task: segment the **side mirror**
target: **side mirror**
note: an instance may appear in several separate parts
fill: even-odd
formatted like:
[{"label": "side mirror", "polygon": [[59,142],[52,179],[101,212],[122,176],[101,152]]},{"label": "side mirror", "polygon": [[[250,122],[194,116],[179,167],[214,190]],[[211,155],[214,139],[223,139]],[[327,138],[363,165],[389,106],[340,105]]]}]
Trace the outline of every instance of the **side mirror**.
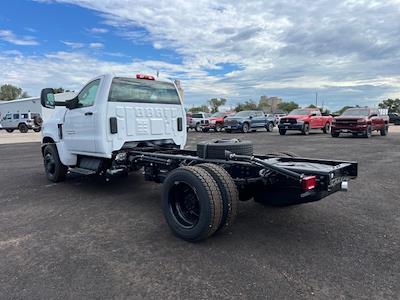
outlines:
[{"label": "side mirror", "polygon": [[312,117],[318,115],[316,113],[312,113],[310,116]]},{"label": "side mirror", "polygon": [[51,88],[46,88],[41,90],[41,104],[42,106],[47,108],[54,109],[55,107],[55,103],[54,90]]},{"label": "side mirror", "polygon": [[250,115],[249,118],[252,119],[253,117],[254,116]]},{"label": "side mirror", "polygon": [[225,118],[223,119],[227,118],[227,116],[226,114],[223,118]]}]

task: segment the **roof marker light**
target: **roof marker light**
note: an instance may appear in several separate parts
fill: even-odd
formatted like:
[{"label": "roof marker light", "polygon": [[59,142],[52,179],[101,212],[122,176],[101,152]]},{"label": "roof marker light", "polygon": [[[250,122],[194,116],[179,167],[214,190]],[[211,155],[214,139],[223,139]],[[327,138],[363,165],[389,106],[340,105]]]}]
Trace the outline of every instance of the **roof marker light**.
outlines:
[{"label": "roof marker light", "polygon": [[137,79],[151,80],[155,80],[155,77],[150,75],[138,74],[136,76]]}]

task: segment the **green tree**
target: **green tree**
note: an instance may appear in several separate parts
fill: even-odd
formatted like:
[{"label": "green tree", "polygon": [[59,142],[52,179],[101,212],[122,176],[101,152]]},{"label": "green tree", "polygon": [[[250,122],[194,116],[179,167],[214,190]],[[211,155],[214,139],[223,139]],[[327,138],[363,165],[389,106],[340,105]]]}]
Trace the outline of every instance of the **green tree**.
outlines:
[{"label": "green tree", "polygon": [[400,99],[398,98],[394,99],[390,99],[384,100],[380,103],[378,104],[379,108],[381,108],[388,109],[390,113],[391,112],[400,112]]},{"label": "green tree", "polygon": [[212,98],[207,102],[208,104],[211,108],[211,113],[213,113],[218,112],[218,108],[221,106],[226,104],[227,99],[223,98]]},{"label": "green tree", "polygon": [[293,110],[298,108],[299,106],[298,104],[292,101],[288,102],[282,102],[277,105],[278,109],[288,112],[289,112]]},{"label": "green tree", "polygon": [[20,88],[9,84],[5,84],[0,87],[0,100],[3,100],[8,101],[17,99],[22,98],[26,98],[30,97],[27,93]]},{"label": "green tree", "polygon": [[237,112],[245,110],[257,110],[257,103],[252,100],[248,100],[243,103],[239,103],[235,108],[234,110]]},{"label": "green tree", "polygon": [[200,105],[202,106],[193,107],[188,110],[193,113],[202,112],[206,112],[206,113],[210,112],[209,108],[205,105]]}]

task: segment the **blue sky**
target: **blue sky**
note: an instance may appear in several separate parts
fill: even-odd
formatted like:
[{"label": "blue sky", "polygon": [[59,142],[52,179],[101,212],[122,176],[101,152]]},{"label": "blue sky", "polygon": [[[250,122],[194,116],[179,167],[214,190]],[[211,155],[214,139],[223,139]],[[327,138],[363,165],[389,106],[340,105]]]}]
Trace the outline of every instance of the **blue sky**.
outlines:
[{"label": "blue sky", "polygon": [[261,95],[276,96],[305,105],[314,103],[316,90],[321,101],[332,110],[348,104],[375,105],[386,97],[400,97],[400,46],[398,21],[400,16],[400,0],[376,1],[353,0],[331,1],[241,1],[237,0],[205,1],[162,0],[155,2],[141,0],[133,1],[103,0],[34,0],[0,1],[0,84],[9,83],[20,86],[32,95],[37,95],[41,88],[49,86],[62,86],[69,89],[77,89],[92,77],[100,73],[113,72],[121,74],[149,73],[154,74],[160,69],[161,78],[177,78],[183,82],[187,105],[201,104],[211,97],[226,97],[230,106],[249,99],[258,100]]}]

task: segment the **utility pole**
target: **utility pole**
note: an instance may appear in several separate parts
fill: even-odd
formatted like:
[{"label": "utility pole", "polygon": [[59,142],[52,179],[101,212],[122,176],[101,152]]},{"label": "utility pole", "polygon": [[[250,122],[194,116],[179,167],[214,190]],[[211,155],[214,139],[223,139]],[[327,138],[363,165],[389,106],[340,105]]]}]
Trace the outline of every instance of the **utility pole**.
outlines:
[{"label": "utility pole", "polygon": [[315,97],[315,106],[318,107],[318,93],[316,90]]}]

